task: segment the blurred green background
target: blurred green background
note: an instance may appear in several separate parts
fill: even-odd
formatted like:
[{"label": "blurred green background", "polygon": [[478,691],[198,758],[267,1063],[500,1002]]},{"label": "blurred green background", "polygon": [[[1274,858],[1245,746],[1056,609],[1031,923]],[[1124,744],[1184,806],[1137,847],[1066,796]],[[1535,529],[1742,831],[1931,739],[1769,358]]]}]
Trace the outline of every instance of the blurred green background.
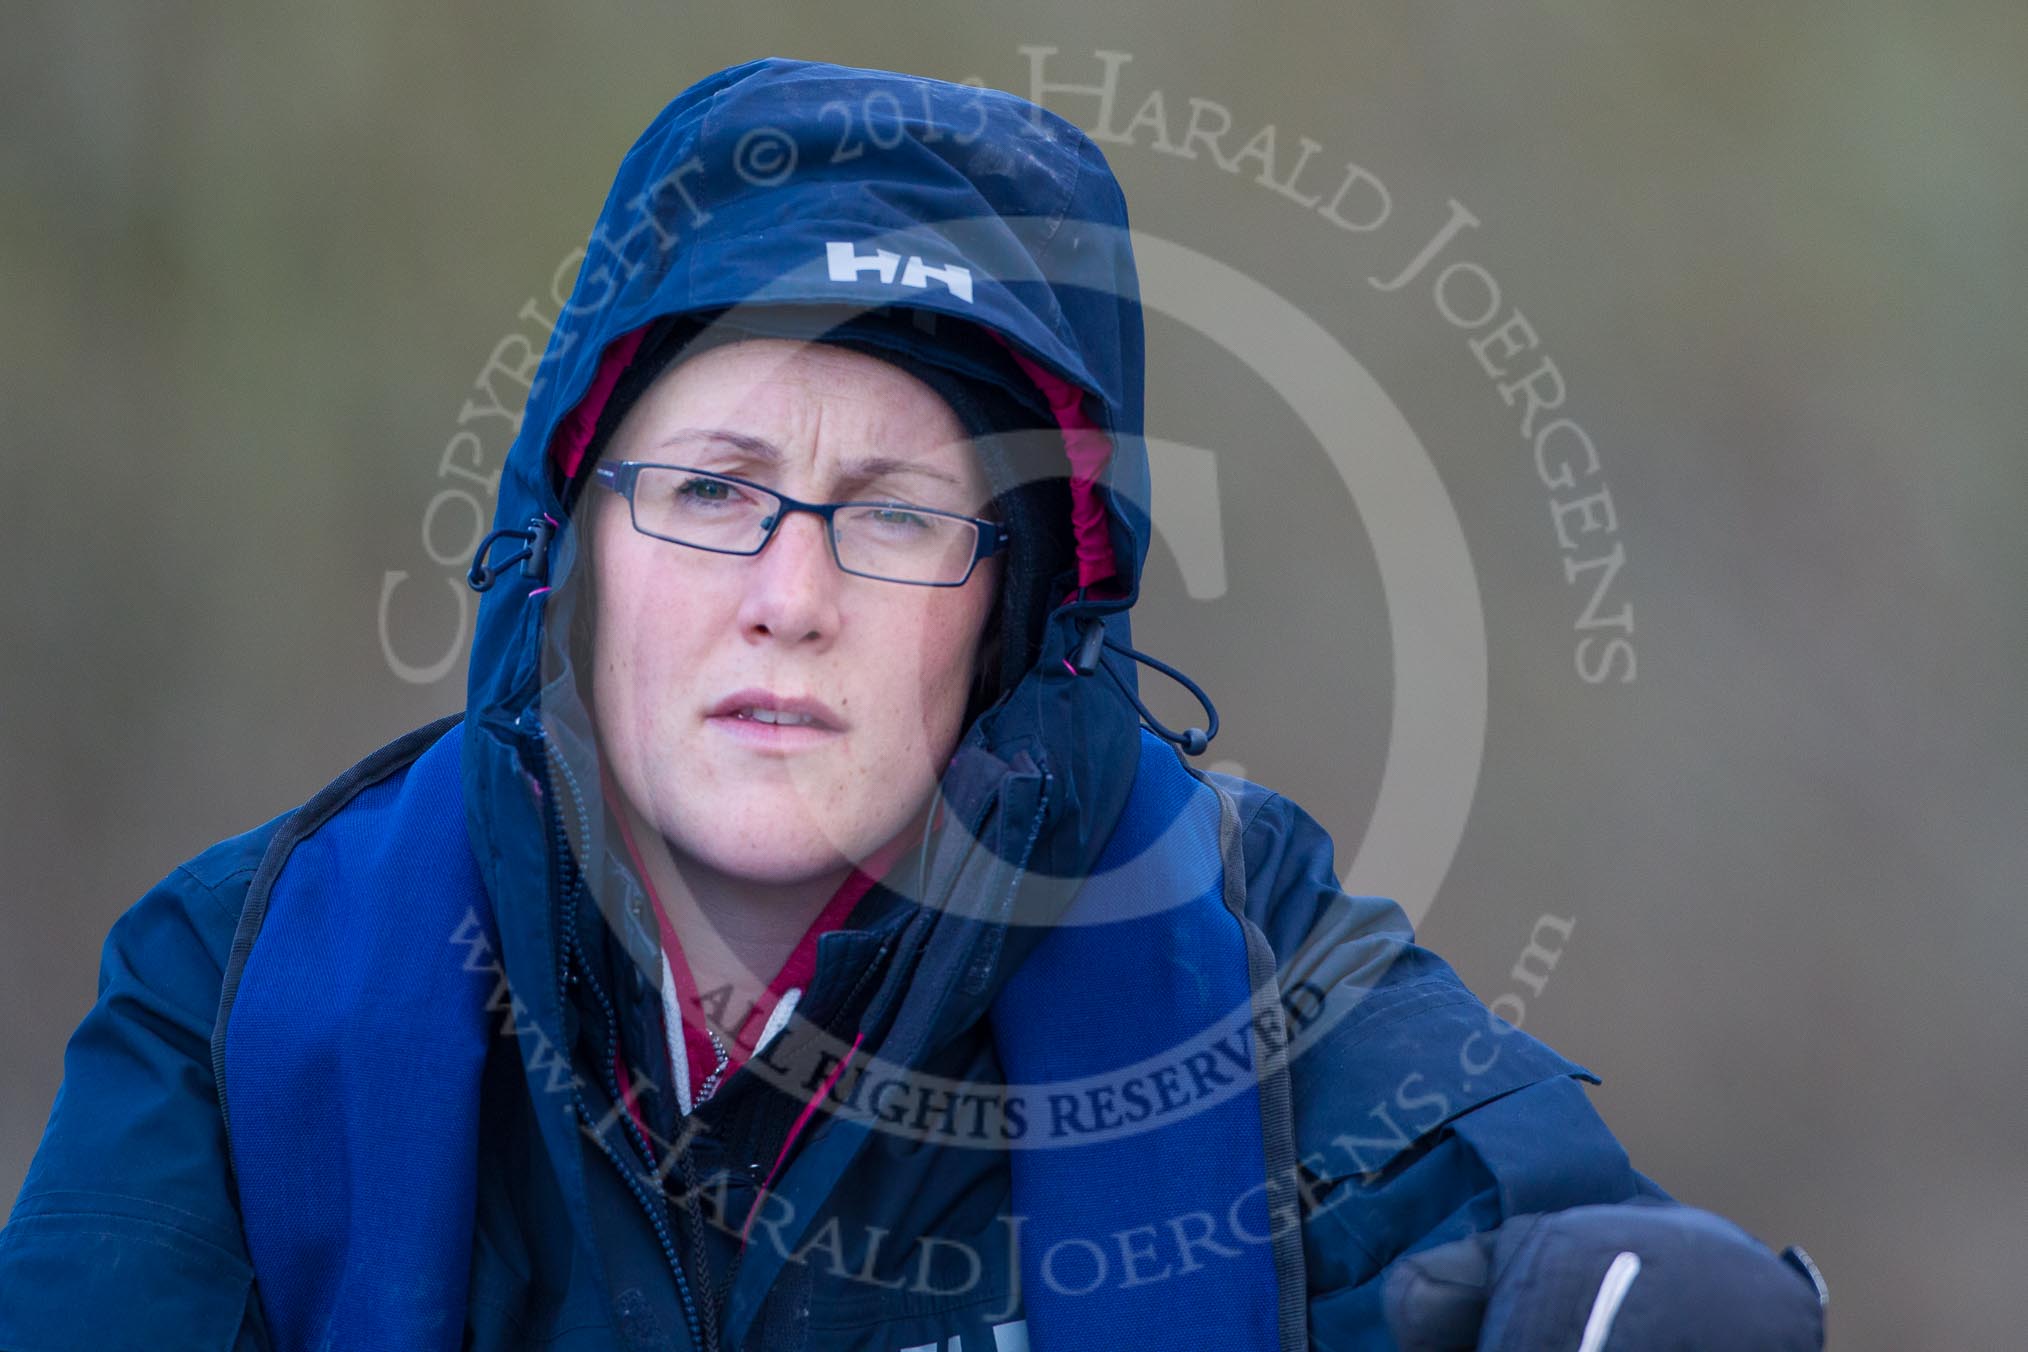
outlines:
[{"label": "blurred green background", "polygon": [[[14,5],[0,49],[0,392],[10,491],[1,736],[7,888],[0,914],[0,1198],[20,1186],[114,917],[183,858],[291,807],[383,741],[464,703],[461,660],[439,681],[402,680],[387,654],[424,667],[456,640],[455,593],[422,537],[442,458],[496,344],[543,331],[521,313],[583,241],[621,152],[676,90],[729,63],[774,53],[966,78],[1029,94],[1038,45],[1048,80],[1093,84],[1120,51],[1118,128],[1158,89],[1177,138],[1200,98],[1232,114],[1227,153],[1273,123],[1281,173],[1311,137],[1317,189],[1353,160],[1388,186],[1391,219],[1356,235],[1206,155],[1107,143],[1139,230],[1198,249],[1297,303],[1377,380],[1426,448],[1462,524],[1484,601],[1490,696],[1483,770],[1461,846],[1423,930],[1484,997],[1520,997],[1527,1026],[1606,1078],[1593,1096],[1640,1166],[1678,1195],[1815,1254],[1831,1282],[1837,1348],[2014,1348],[2028,1230],[2028,995],[2024,995],[2028,726],[2021,707],[2028,301],[2028,11],[2017,5],[1559,3],[1015,6]],[[1392,703],[1388,608],[1358,505],[1272,389],[1205,338],[1151,315],[1150,434],[1215,453],[1225,591],[1187,596],[1174,540],[1157,541],[1135,639],[1207,685],[1227,722],[1213,753],[1291,795],[1356,851],[1381,782]],[[1635,679],[1587,682],[1573,661],[1584,600],[1512,409],[1423,286],[1380,292],[1456,201],[1482,222],[1458,242],[1533,324],[1599,454],[1626,559],[1606,610],[1632,606]],[[1541,915],[1572,923],[1541,991],[1512,970]],[[1065,92],[1044,101],[1092,129],[1098,100]],[[496,470],[505,423],[466,420]],[[1146,677],[1157,712],[1181,721],[1194,707]],[[471,532],[450,514],[433,523],[446,554]]]}]

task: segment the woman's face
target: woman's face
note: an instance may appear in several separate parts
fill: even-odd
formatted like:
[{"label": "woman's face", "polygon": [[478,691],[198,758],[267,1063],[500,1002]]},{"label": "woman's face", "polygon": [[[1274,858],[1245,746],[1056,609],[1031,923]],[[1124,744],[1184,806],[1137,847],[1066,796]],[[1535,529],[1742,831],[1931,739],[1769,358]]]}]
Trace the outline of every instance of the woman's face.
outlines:
[{"label": "woman's face", "polygon": [[[960,588],[905,585],[846,574],[835,565],[820,517],[789,512],[758,556],[722,555],[648,537],[632,529],[625,498],[599,489],[590,505],[596,597],[592,684],[595,723],[608,767],[640,818],[663,834],[674,852],[719,872],[759,882],[800,883],[863,861],[921,810],[955,748],[986,624],[994,608],[1000,560],[987,559]],[[670,463],[747,478],[807,502],[892,498],[978,516],[989,498],[986,481],[957,416],[930,387],[888,362],[841,347],[756,338],[710,349],[667,371],[633,406],[608,443],[606,458]],[[756,697],[816,702],[825,726],[771,726],[746,712]]]}]

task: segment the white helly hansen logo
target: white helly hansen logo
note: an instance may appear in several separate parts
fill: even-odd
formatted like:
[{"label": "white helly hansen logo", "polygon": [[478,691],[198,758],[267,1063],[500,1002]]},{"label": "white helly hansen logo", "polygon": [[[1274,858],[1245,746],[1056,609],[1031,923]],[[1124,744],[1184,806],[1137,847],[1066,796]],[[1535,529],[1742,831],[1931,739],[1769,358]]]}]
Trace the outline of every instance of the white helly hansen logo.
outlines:
[{"label": "white helly hansen logo", "polygon": [[[1028,1352],[1029,1346],[1025,1318],[991,1326],[994,1343],[993,1352]],[[967,1352],[963,1345],[963,1338],[953,1335],[944,1344],[945,1352]],[[938,1352],[938,1344],[932,1343],[900,1350],[902,1352]]]},{"label": "white helly hansen logo", "polygon": [[931,266],[918,256],[908,256],[904,267],[901,254],[878,248],[868,255],[859,255],[851,242],[830,241],[825,244],[829,278],[835,281],[855,281],[862,272],[875,271],[884,284],[894,284],[898,269],[901,286],[924,289],[932,278],[943,283],[951,293],[969,304],[973,299],[971,270],[957,263]]}]

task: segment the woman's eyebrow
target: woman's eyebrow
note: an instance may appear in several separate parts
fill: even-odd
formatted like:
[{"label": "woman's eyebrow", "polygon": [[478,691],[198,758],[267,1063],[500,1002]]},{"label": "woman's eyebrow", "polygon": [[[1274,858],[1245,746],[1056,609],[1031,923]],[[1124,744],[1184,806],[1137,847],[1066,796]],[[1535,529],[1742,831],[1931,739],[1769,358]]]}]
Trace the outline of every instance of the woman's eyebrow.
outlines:
[{"label": "woman's eyebrow", "polygon": [[[965,486],[960,478],[938,467],[918,460],[882,455],[843,458],[839,462],[842,481],[849,484],[861,484],[886,477],[912,474],[961,488]],[[715,428],[687,428],[676,431],[659,443],[658,447],[701,441],[724,443],[771,467],[778,467],[786,458],[783,451],[767,439],[729,429]]]}]

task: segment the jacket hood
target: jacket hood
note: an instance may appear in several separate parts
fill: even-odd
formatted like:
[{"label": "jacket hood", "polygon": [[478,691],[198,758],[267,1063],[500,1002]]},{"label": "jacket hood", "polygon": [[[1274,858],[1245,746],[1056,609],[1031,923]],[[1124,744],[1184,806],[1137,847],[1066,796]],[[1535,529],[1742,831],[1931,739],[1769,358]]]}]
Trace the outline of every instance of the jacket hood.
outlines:
[{"label": "jacket hood", "polygon": [[[926,912],[909,925],[912,1025],[931,1040],[980,1016],[1002,977],[1065,903],[1107,839],[1127,796],[1138,746],[1133,662],[1107,658],[1089,627],[1102,620],[1106,646],[1131,644],[1127,621],[1149,545],[1148,468],[1143,439],[1144,335],[1123,195],[1099,149],[1075,125],[1007,93],[888,72],[771,58],[728,68],[676,96],[625,154],[538,369],[518,434],[502,470],[494,528],[474,562],[473,586],[483,589],[469,668],[465,762],[467,822],[499,914],[510,975],[522,964],[539,989],[522,992],[536,1017],[561,1010],[557,954],[571,941],[537,889],[552,836],[542,786],[559,782],[557,818],[579,860],[601,857],[597,753],[570,669],[567,636],[584,450],[603,400],[650,324],[672,315],[756,316],[784,306],[895,307],[979,326],[1011,351],[1062,428],[1078,528],[1079,589],[1049,615],[1035,664],[965,731],[943,782],[941,824],[906,883]],[[1081,644],[1107,671],[1080,676],[1073,664]]]}]

